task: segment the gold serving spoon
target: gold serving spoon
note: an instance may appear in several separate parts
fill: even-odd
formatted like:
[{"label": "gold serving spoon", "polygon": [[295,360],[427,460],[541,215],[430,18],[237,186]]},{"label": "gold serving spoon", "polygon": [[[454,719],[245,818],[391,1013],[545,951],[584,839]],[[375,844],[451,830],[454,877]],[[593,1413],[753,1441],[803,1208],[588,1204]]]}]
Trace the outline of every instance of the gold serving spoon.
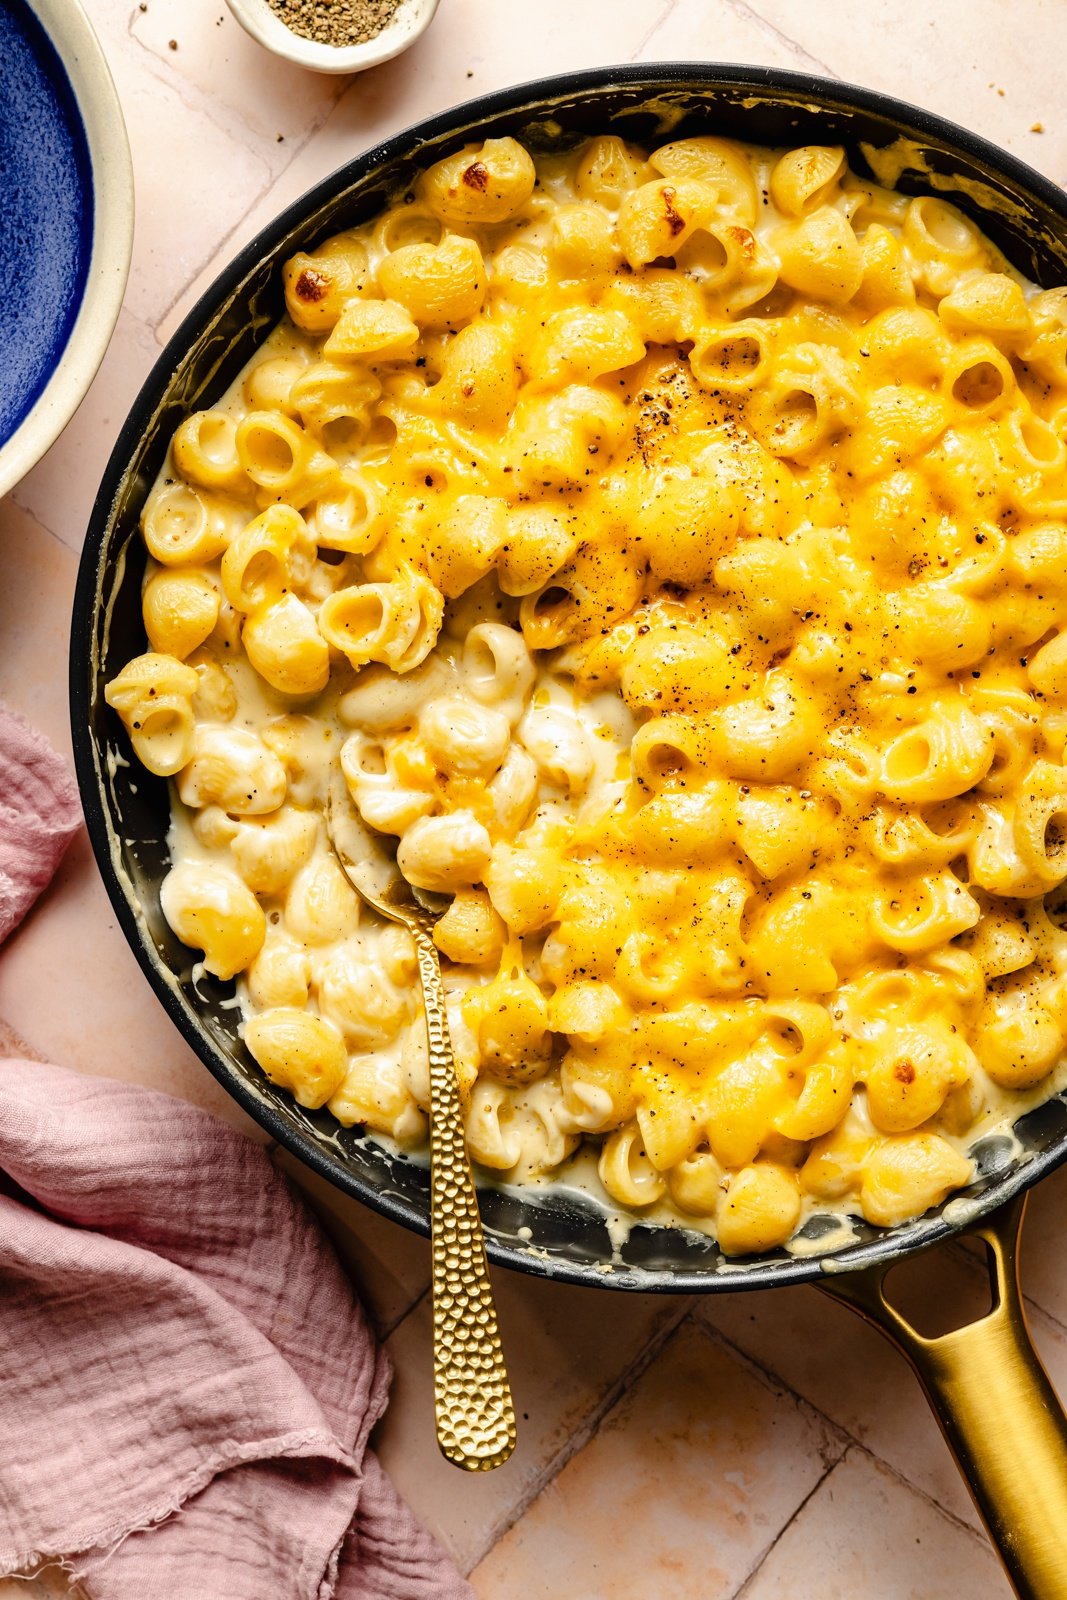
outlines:
[{"label": "gold serving spoon", "polygon": [[448,1025],[439,956],[432,937],[433,926],[449,905],[449,898],[414,889],[405,881],[393,858],[357,816],[339,774],[334,777],[324,808],[327,836],[346,878],[364,901],[383,916],[407,928],[414,939],[423,991],[429,1051],[434,1392],[437,1439],[442,1452],[451,1463],[468,1471],[491,1470],[508,1460],[516,1444],[516,1420],[494,1305],[476,1192],[465,1142],[463,1112]]}]

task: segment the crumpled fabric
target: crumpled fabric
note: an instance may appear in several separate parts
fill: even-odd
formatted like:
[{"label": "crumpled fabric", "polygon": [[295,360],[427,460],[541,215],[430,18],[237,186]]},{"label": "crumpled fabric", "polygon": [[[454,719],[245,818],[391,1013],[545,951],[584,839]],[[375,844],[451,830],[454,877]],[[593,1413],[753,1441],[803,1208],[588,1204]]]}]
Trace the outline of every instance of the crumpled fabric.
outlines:
[{"label": "crumpled fabric", "polygon": [[[386,1404],[391,1371],[331,1246],[304,1205],[261,1148],[199,1108],[148,1090],[33,1060],[0,1060],[0,1576],[59,1561],[98,1600],[474,1600],[469,1585],[399,1497],[366,1443]],[[77,793],[61,759],[40,735],[0,705],[0,940],[11,931],[49,881],[81,819]]]},{"label": "crumpled fabric", "polygon": [[63,761],[43,737],[14,712],[0,702],[0,944],[17,925],[52,878],[66,848],[81,824],[82,814],[76,787]]},{"label": "crumpled fabric", "polygon": [[314,1219],[261,1148],[204,1111],[148,1090],[38,1062],[7,1060],[0,1070],[0,1574],[24,1571],[59,1557],[98,1600],[443,1600],[469,1600],[471,1589],[397,1495],[366,1443],[385,1406],[391,1373],[340,1264]]}]

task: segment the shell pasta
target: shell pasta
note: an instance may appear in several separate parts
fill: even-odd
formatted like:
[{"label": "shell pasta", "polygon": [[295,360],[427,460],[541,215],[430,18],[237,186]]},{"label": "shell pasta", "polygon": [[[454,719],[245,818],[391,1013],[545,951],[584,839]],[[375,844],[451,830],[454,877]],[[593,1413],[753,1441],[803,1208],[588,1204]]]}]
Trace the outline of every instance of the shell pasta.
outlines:
[{"label": "shell pasta", "polygon": [[394,839],[400,869],[414,886],[453,897],[436,927],[473,1158],[508,1182],[556,1182],[595,1162],[599,1192],[623,1211],[704,1230],[731,1256],[788,1245],[816,1212],[886,1227],[920,1214],[972,1180],[975,1144],[1063,1085],[1067,1040],[1067,764],[1067,289],[1036,290],[966,217],[938,197],[905,198],[852,172],[840,147],[769,151],[699,135],[645,151],[611,136],[538,160],[509,137],[466,147],[431,167],[383,214],[292,258],[283,272],[287,316],[225,396],[182,422],[144,512],[146,649],[105,690],[141,762],[173,785],[172,867],[160,894],[167,923],[217,980],[237,979],[247,1051],[298,1102],[416,1150],[425,1143],[430,1091],[411,940],[363,908],[328,850],[321,809],[333,773],[368,826]]}]

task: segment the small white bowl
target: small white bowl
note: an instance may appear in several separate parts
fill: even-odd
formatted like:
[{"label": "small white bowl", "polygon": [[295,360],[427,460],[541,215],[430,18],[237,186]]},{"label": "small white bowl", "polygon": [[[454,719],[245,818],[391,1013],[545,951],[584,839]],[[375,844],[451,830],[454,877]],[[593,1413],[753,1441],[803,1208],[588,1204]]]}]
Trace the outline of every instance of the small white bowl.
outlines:
[{"label": "small white bowl", "polygon": [[[42,285],[41,319],[64,319],[39,374],[25,390],[26,402],[15,408],[18,392],[5,395],[5,406],[15,411],[16,423],[0,440],[0,496],[7,493],[43,455],[73,416],[101,363],[120,311],[132,253],[134,206],[133,173],[125,124],[109,69],[86,13],[77,0],[19,0],[4,19],[17,43],[4,68],[10,75],[10,93],[18,98],[15,109],[31,128],[39,107],[33,74],[17,64],[39,62],[48,76],[47,45],[42,51],[34,41],[34,22],[44,34],[66,79],[87,149],[81,178],[71,181],[68,194],[83,194],[77,280]],[[43,195],[26,220],[28,251],[49,250],[49,229],[57,227],[61,209],[54,194]],[[4,327],[5,361],[33,347],[24,325],[8,320]],[[23,187],[28,173],[16,170],[10,180]],[[67,85],[56,90],[56,104],[66,104]],[[0,196],[4,190],[4,173],[0,172]]]},{"label": "small white bowl", "polygon": [[416,41],[428,27],[437,9],[439,0],[401,0],[396,13],[377,36],[364,43],[347,46],[327,45],[301,36],[286,25],[266,0],[227,0],[230,11],[243,28],[261,44],[276,54],[310,70],[338,74],[358,73],[395,57]]}]

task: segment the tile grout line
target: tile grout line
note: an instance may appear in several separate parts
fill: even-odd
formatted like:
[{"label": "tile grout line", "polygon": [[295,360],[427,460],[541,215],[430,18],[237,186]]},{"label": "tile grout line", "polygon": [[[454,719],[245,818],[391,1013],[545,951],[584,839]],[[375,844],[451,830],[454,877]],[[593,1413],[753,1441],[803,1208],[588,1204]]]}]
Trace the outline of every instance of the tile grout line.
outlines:
[{"label": "tile grout line", "polygon": [[[199,264],[183,286],[160,313],[151,331],[156,344],[164,348],[175,329],[166,337],[161,336],[160,330],[175,314],[175,310],[217,262],[218,268],[201,288],[190,305],[179,319],[179,325],[218,274],[237,252],[232,242],[249,219],[264,202],[273,187],[283,180],[303,153],[334,116],[351,86],[349,81],[341,93],[336,96],[323,116],[309,127],[300,140],[287,145],[289,159],[276,173],[268,171],[267,182],[209,255]],[[318,178],[312,177],[301,189],[301,194],[328,174],[322,172]],[[353,159],[371,146],[361,146],[348,159]],[[254,146],[246,139],[240,139],[241,143],[254,152]],[[262,230],[258,226],[249,237],[253,237]],[[243,124],[249,134],[254,132]],[[150,54],[156,54],[141,45]],[[228,135],[231,130],[223,128]]]},{"label": "tile grout line", "polygon": [[908,1478],[895,1466],[881,1457],[864,1442],[853,1437],[848,1453],[854,1448],[875,1463],[901,1485],[915,1494],[955,1527],[965,1532],[978,1542],[990,1548],[994,1548],[983,1527],[976,1527],[937,1500],[927,1489]]},{"label": "tile grout line", "polygon": [[424,1285],[408,1307],[400,1313],[388,1333],[382,1333],[382,1344],[393,1337],[396,1330],[410,1317],[411,1313],[419,1307],[435,1285],[431,1280]]},{"label": "tile grout line", "polygon": [[[901,1470],[843,1424],[836,1421],[798,1391],[773,1369],[737,1345],[722,1330],[703,1322],[703,1330],[712,1341],[726,1346],[745,1363],[771,1381],[774,1387],[788,1394],[799,1404],[819,1416],[831,1430],[847,1441],[839,1461],[853,1448],[862,1452],[902,1484],[929,1504],[956,1526],[966,1530],[979,1540],[983,1538],[982,1532],[939,1501],[921,1484],[906,1476]],[[909,1366],[909,1372],[917,1386],[920,1381]],[[945,1450],[951,1455],[947,1442],[942,1440]]]},{"label": "tile grout line", "polygon": [[[276,181],[286,173],[315,137],[330,121],[354,82],[354,78],[345,82],[345,86],[330,103],[324,114],[305,131],[303,138],[290,144],[286,138],[287,148],[290,152],[289,159],[277,174]],[[354,152],[352,157],[346,159],[354,159],[356,155],[363,153],[362,149]],[[311,187],[317,180],[313,179],[306,187]]]},{"label": "tile grout line", "polygon": [[[255,155],[265,139],[248,122],[239,108],[226,101],[219,102],[196,82],[171,66],[170,62],[135,31],[138,17],[134,11],[127,26],[127,36],[132,46],[148,58],[148,69],[159,83],[170,89],[178,98],[183,108],[193,116],[202,116],[220,132],[240,143]],[[292,145],[290,157],[272,176],[271,182],[277,181],[308,142],[329,119],[353,81],[348,77],[333,96],[323,114],[307,128],[302,139]],[[216,112],[220,103],[226,115],[220,119]]]},{"label": "tile grout line", "polygon": [[693,1313],[697,1302],[692,1296],[683,1297],[681,1309],[673,1319],[667,1318],[608,1389],[598,1403],[584,1416],[572,1435],[541,1467],[517,1501],[489,1531],[483,1545],[465,1568],[465,1576],[474,1570],[518,1522],[567,1465],[596,1435],[603,1421],[639,1379]]},{"label": "tile grout line", "polygon": [[288,168],[283,168],[282,173],[276,176],[265,166],[266,180],[242,215],[231,227],[220,241],[210,247],[207,254],[201,259],[185,282],[164,308],[159,311],[151,330],[154,342],[160,350],[165,349],[177,328],[172,329],[169,335],[162,335],[160,330],[174,314],[175,309],[208,272],[215,262],[220,262],[218,270],[196,295],[187,309],[178,319],[178,328],[218,274],[238,251],[229,245],[248,218],[264,200],[274,185]]},{"label": "tile grout line", "polygon": [[[102,477],[121,424],[115,424],[104,462],[94,472],[89,480],[92,490],[88,507],[85,512],[78,543],[73,543],[43,520],[41,510],[20,497],[24,484],[37,468],[48,462],[51,451],[57,447],[70,428],[76,425],[79,416],[90,399],[91,385],[67,427],[26,477],[13,487],[9,494],[10,502],[42,532],[73,557],[76,565],[80,565],[88,523],[99,482],[98,474]],[[120,329],[143,335],[146,348],[150,352],[148,364],[137,379],[135,393],[139,392],[157,358],[151,352],[159,348],[153,326],[130,308],[127,302],[128,287],[104,359],[116,348]],[[122,403],[123,421],[133,400]],[[93,379],[94,384],[101,374],[99,368]]]},{"label": "tile grout line", "polygon": [[[888,1461],[844,1424],[836,1421],[819,1406],[792,1386],[782,1375],[737,1344],[722,1331],[701,1319],[701,1324],[707,1337],[717,1344],[727,1347],[748,1366],[768,1380],[774,1388],[781,1390],[796,1402],[821,1418],[833,1433],[847,1441],[839,1459],[843,1461],[851,1448],[861,1450],[906,1486],[912,1490],[956,1525],[975,1533],[974,1526],[964,1520],[939,1501],[922,1485],[905,1476],[892,1462]],[[914,1382],[919,1382],[908,1366]],[[949,1445],[945,1444],[945,1450],[949,1450]]]},{"label": "tile grout line", "polygon": [[981,1527],[975,1527],[939,1501],[923,1486],[915,1482],[847,1428],[828,1416],[817,1406],[795,1390],[778,1375],[735,1345],[720,1331],[698,1318],[698,1325],[711,1342],[725,1345],[765,1378],[772,1380],[774,1387],[789,1395],[800,1408],[808,1410],[823,1420],[830,1431],[846,1441],[841,1453],[831,1461],[815,1485],[798,1505],[736,1590],[731,1593],[730,1600],[743,1600],[746,1591],[783,1535],[831,1475],[853,1454],[859,1453],[876,1465],[904,1488],[921,1499],[939,1515],[984,1547],[992,1548],[988,1536]]},{"label": "tile grout line", "polygon": [[825,63],[806,50],[800,43],[767,19],[745,0],[724,0],[730,9],[741,19],[755,24],[799,59],[833,80],[839,76]]},{"label": "tile grout line", "polygon": [[380,1341],[383,1345],[398,1329],[427,1297],[431,1291],[432,1283],[428,1282],[423,1288],[416,1293],[415,1297],[407,1307],[398,1313],[394,1320],[387,1326],[383,1323],[381,1328]]},{"label": "tile grout line", "polygon": [[697,1317],[697,1329],[713,1344],[726,1349],[754,1374],[764,1385],[791,1399],[798,1408],[821,1421],[833,1436],[841,1442],[841,1450],[835,1461],[842,1459],[852,1443],[858,1443],[848,1429],[838,1423],[768,1367],[733,1342],[717,1328],[711,1325],[702,1317]]},{"label": "tile grout line", "polygon": [[638,61],[651,41],[667,21],[676,8],[678,0],[668,0],[663,9],[653,22],[628,58],[632,62]]},{"label": "tile grout line", "polygon": [[[1025,1308],[1051,1323],[1057,1331],[1067,1336],[1067,1323],[1037,1300],[1031,1295],[1023,1291],[1021,1295]],[[1042,1360],[1042,1366],[1046,1365]]]},{"label": "tile grout line", "polygon": [[732,1592],[728,1600],[743,1600],[746,1593],[786,1533],[799,1518],[811,1500],[819,1493],[826,1482],[847,1458],[853,1448],[850,1444],[835,1461],[827,1464],[825,1470],[782,1525],[759,1556],[755,1564]]},{"label": "tile grout line", "polygon": [[839,1458],[830,1465],[817,1483],[778,1532],[755,1566],[729,1600],[743,1600],[746,1592],[775,1547],[788,1529],[799,1517],[807,1505],[823,1486],[829,1477],[841,1467],[850,1456],[860,1454],[883,1470],[901,1486],[921,1499],[938,1514],[981,1546],[996,1553],[991,1541],[985,1532],[962,1519],[934,1498],[924,1489],[910,1480],[861,1441],[849,1436],[850,1442]]},{"label": "tile grout line", "polygon": [[21,482],[10,490],[11,503],[42,532],[63,550],[74,556],[76,562],[80,562],[81,549],[71,545],[57,532],[40,520],[39,515],[19,498],[18,492],[21,486]]}]

